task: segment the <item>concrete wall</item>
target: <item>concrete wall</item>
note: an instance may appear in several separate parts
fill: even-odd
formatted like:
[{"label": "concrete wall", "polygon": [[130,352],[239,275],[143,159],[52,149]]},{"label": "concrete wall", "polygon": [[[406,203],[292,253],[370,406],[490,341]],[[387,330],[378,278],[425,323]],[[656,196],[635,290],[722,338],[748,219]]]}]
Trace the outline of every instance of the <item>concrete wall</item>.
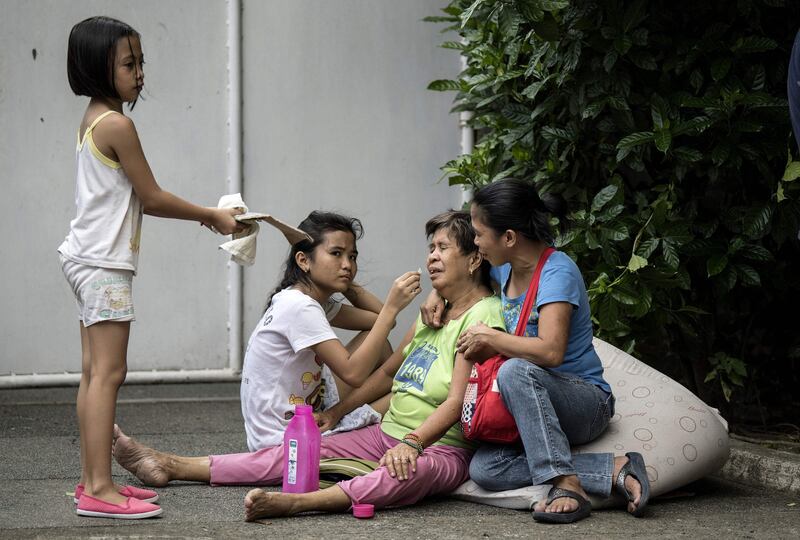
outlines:
[{"label": "concrete wall", "polygon": [[[146,98],[132,113],[152,169],[162,187],[199,204],[213,205],[227,189],[228,159],[242,159],[244,197],[253,210],[270,212],[294,224],[315,208],[335,209],[360,217],[365,224],[359,279],[382,297],[396,274],[424,265],[425,244],[421,226],[430,215],[459,203],[459,190],[438,183],[439,166],[459,152],[457,117],[448,114],[451,96],[425,91],[428,81],[456,74],[458,57],[435,46],[441,41],[439,26],[421,22],[422,17],[437,13],[440,1],[349,0],[333,2],[244,0],[242,8],[243,156],[228,156],[227,2],[206,0],[75,1],[3,0],[0,29],[0,177],[5,195],[0,200],[0,220],[6,248],[0,263],[0,375],[79,372],[80,348],[74,302],[60,271],[56,251],[74,214],[74,135],[87,100],[73,96],[66,81],[66,43],[70,26],[86,17],[102,13],[122,19],[141,31],[145,58]],[[194,223],[145,218],[139,274],[133,286],[137,317],[129,349],[129,371],[222,368],[228,366],[228,274],[226,257],[215,248],[222,240]],[[260,313],[266,294],[275,284],[287,247],[279,235],[263,228],[256,265],[244,271],[244,341]],[[416,311],[408,308],[399,326],[404,332]]]}]

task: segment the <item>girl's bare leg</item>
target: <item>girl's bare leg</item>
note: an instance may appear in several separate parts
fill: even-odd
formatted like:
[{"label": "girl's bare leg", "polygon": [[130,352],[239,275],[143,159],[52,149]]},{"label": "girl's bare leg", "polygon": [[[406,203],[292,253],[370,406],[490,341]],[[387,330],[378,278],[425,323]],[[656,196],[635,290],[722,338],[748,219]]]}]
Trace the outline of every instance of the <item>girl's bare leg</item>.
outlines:
[{"label": "girl's bare leg", "polygon": [[117,462],[146,485],[153,486],[165,486],[169,481],[176,480],[192,481],[210,483],[210,461],[207,456],[197,457],[189,457],[160,452],[144,445],[124,434],[118,426],[114,426],[114,434],[113,455]]},{"label": "girl's bare leg", "polygon": [[84,423],[86,400],[86,395],[91,375],[91,358],[88,333],[86,328],[81,320],[79,324],[81,343],[82,356],[81,369],[81,375],[76,404],[76,409],[78,421],[80,446],[80,456],[81,474],[79,484],[85,484],[86,464],[86,446],[85,441],[86,431]]},{"label": "girl's bare leg", "polygon": [[276,492],[266,492],[261,489],[253,489],[244,497],[245,521],[252,521],[260,518],[290,516],[303,512],[318,511],[333,513],[346,511],[351,505],[351,500],[341,488],[335,485],[329,488],[314,492],[299,494]]},{"label": "girl's bare leg", "polygon": [[130,327],[130,323],[109,321],[93,324],[87,330],[91,360],[91,374],[82,402],[81,426],[84,449],[84,478],[85,492],[91,496],[113,504],[123,504],[127,499],[119,494],[111,479],[111,444],[118,390],[125,378],[127,349]]}]

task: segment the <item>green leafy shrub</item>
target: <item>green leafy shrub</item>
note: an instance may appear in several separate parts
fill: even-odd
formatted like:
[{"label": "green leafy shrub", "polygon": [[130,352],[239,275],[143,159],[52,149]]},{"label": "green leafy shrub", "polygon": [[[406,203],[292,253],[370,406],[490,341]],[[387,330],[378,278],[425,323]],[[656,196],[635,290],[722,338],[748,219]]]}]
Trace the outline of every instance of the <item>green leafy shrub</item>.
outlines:
[{"label": "green leafy shrub", "polygon": [[798,333],[800,193],[800,162],[787,162],[787,149],[796,150],[789,123],[786,95],[787,64],[799,16],[797,7],[779,0],[638,1],[496,0],[454,0],[439,15],[426,20],[447,24],[448,37],[457,31],[459,41],[445,41],[441,46],[459,51],[468,64],[456,80],[432,81],[430,90],[456,91],[454,111],[472,111],[477,143],[472,154],[458,156],[442,168],[450,183],[476,187],[510,176],[531,179],[541,190],[562,193],[571,208],[571,230],[556,243],[582,267],[590,296],[596,334],[684,382],[707,399],[722,405],[732,395],[744,404],[765,398],[786,399],[797,385]]}]

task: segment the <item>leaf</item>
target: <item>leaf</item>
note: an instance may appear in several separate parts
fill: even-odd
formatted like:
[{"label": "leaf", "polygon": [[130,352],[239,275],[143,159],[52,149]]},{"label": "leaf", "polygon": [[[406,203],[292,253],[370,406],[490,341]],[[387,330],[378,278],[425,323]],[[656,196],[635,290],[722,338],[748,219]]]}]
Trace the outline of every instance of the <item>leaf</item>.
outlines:
[{"label": "leaf", "polygon": [[738,274],[740,278],[742,283],[746,286],[754,286],[758,287],[762,285],[761,284],[759,273],[755,269],[748,265],[744,264],[736,264],[735,267]]},{"label": "leaf", "polygon": [[634,133],[625,137],[618,142],[616,147],[619,149],[631,148],[637,146],[653,141],[654,132],[646,131]]},{"label": "leaf", "polygon": [[646,267],[648,264],[648,260],[635,254],[633,254],[630,259],[627,266],[628,270],[635,273],[640,269]]},{"label": "leaf", "polygon": [[442,23],[443,22],[457,22],[460,20],[456,17],[436,16],[427,16],[422,19],[423,23],[424,22]]},{"label": "leaf", "polygon": [[463,28],[471,17],[476,9],[484,0],[475,0],[475,2],[461,14],[460,18],[462,22],[461,23],[461,27]]},{"label": "leaf", "polygon": [[693,132],[696,134],[702,133],[706,129],[712,125],[713,121],[707,116],[698,116],[679,124],[673,128],[673,135],[676,136]]},{"label": "leaf", "polygon": [[458,81],[450,80],[444,80],[437,80],[433,81],[428,85],[427,89],[435,91],[461,91],[461,86]]},{"label": "leaf", "polygon": [[636,253],[645,259],[649,258],[659,245],[659,238],[653,238],[644,241],[640,243],[637,249]]},{"label": "leaf", "polygon": [[602,189],[597,193],[593,199],[591,206],[591,210],[594,214],[599,210],[615,196],[619,188],[615,185],[608,185]]},{"label": "leaf", "polygon": [[654,138],[656,148],[662,152],[666,153],[670,146],[672,141],[672,135],[669,129],[660,129],[655,131]]},{"label": "leaf", "polygon": [[726,255],[715,255],[708,259],[707,264],[707,276],[711,277],[720,273],[726,268],[728,263],[728,259]]},{"label": "leaf", "polygon": [[790,182],[796,180],[800,175],[800,161],[791,161],[787,166],[784,172],[782,179],[785,182]]},{"label": "leaf", "polygon": [[606,54],[603,61],[603,66],[606,72],[610,73],[616,63],[618,58],[619,58],[619,54],[613,49],[609,49]]},{"label": "leaf", "polygon": [[766,262],[774,260],[774,258],[771,252],[762,246],[755,244],[746,244],[740,252],[739,252],[742,257],[752,260]]},{"label": "leaf", "polygon": [[772,50],[778,47],[777,42],[769,38],[761,36],[749,36],[744,38],[739,38],[736,43],[731,49],[733,52],[744,53],[743,54],[763,52]]},{"label": "leaf", "polygon": [[610,240],[619,241],[627,239],[629,237],[629,233],[628,229],[624,224],[620,223],[609,223],[601,229],[602,235],[606,238]]},{"label": "leaf", "polygon": [[680,261],[676,250],[674,245],[670,242],[663,240],[662,243],[662,255],[666,263],[670,268],[677,269]]},{"label": "leaf", "polygon": [[716,60],[712,63],[711,70],[712,79],[716,82],[718,82],[724,78],[728,73],[732,64],[732,60],[728,57],[724,57]]},{"label": "leaf", "polygon": [[689,82],[692,87],[696,91],[694,92],[699,92],[703,85],[704,81],[703,76],[699,70],[693,70],[689,78]]},{"label": "leaf", "polygon": [[628,52],[627,56],[635,66],[643,70],[654,71],[658,69],[658,65],[652,55],[646,52],[639,50],[633,50]]},{"label": "leaf", "polygon": [[559,10],[568,7],[570,4],[569,0],[539,0],[539,4],[542,9],[550,12]]},{"label": "leaf", "polygon": [[441,44],[440,47],[446,49],[463,50],[467,47],[464,43],[456,41],[446,41]]},{"label": "leaf", "polygon": [[663,99],[658,94],[654,94],[651,99],[651,115],[654,128],[659,129],[663,129],[665,126],[665,122],[668,122],[668,113],[667,106]]},{"label": "leaf", "polygon": [[702,160],[703,156],[701,152],[693,148],[685,147],[680,147],[672,149],[673,155],[681,161],[691,163],[696,162]]},{"label": "leaf", "polygon": [[514,8],[510,5],[504,5],[499,15],[499,27],[501,34],[507,38],[512,38],[517,35],[522,18]]},{"label": "leaf", "polygon": [[618,302],[622,304],[629,305],[635,305],[639,299],[635,295],[621,287],[617,286],[610,289],[610,293],[612,297]]},{"label": "leaf", "polygon": [[743,233],[753,238],[761,237],[765,234],[772,217],[773,211],[772,207],[768,205],[750,211],[745,215],[743,223],[744,222]]}]

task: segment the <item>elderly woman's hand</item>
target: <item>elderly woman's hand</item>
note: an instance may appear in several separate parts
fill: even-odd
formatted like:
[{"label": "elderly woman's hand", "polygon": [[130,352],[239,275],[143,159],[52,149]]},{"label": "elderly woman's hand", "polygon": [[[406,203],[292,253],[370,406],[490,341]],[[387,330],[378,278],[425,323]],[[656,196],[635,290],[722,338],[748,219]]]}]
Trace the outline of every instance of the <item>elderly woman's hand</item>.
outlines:
[{"label": "elderly woman's hand", "polygon": [[478,322],[470,327],[461,334],[457,341],[457,351],[463,354],[466,360],[473,362],[481,363],[487,359],[495,355],[496,351],[491,342],[493,336],[500,331],[489,327],[482,322]]},{"label": "elderly woman's hand", "polygon": [[379,466],[386,466],[389,472],[390,476],[395,477],[401,481],[406,480],[410,477],[410,472],[416,472],[416,461],[419,455],[416,449],[402,442],[385,452],[379,462]]}]

